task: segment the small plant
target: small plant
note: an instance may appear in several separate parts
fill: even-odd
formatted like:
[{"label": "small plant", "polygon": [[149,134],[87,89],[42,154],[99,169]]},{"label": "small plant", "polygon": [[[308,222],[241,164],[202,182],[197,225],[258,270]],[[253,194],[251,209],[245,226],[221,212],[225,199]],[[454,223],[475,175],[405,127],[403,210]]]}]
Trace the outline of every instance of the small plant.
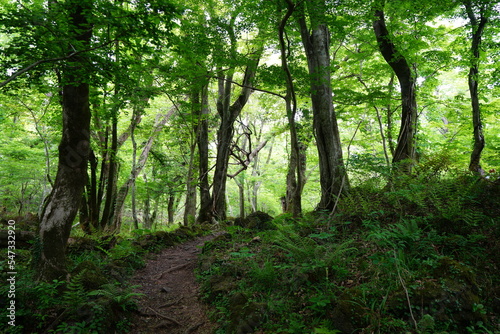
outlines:
[{"label": "small plant", "polygon": [[135,303],[133,299],[134,297],[138,297],[143,295],[143,294],[132,292],[132,290],[137,286],[130,286],[125,289],[121,288],[118,284],[104,284],[101,289],[92,291],[87,294],[90,296],[94,296],[103,297],[111,301],[120,308],[125,311],[135,308]]}]

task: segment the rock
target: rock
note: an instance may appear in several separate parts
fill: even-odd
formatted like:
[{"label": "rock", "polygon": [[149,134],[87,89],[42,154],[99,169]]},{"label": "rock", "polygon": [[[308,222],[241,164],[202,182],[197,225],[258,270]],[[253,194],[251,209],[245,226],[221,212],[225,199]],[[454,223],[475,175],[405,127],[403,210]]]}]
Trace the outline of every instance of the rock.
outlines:
[{"label": "rock", "polygon": [[366,327],[366,313],[367,311],[358,301],[362,294],[361,288],[359,286],[355,286],[346,290],[339,298],[332,311],[329,317],[335,329],[344,334],[348,334],[356,332],[357,329]]},{"label": "rock", "polygon": [[249,301],[247,296],[242,293],[236,293],[229,298],[230,322],[227,329],[227,333],[246,334],[254,333],[255,329],[262,323],[266,308],[265,304]]},{"label": "rock", "polygon": [[276,227],[273,222],[272,222],[274,218],[266,213],[260,211],[256,211],[245,218],[237,218],[233,221],[235,225],[250,229],[257,230],[271,230],[276,229]]}]

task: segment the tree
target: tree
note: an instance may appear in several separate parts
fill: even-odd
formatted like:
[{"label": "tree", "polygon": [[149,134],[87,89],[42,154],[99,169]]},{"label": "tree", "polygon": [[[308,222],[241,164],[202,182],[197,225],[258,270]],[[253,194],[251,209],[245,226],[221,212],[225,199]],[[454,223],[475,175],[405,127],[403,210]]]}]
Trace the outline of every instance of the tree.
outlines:
[{"label": "tree", "polygon": [[[41,216],[40,227],[40,257],[37,261],[37,279],[45,281],[64,278],[66,274],[65,250],[72,223],[78,211],[87,175],[87,163],[90,150],[90,116],[88,73],[84,70],[88,60],[83,53],[67,61],[61,72],[62,96],[63,128],[61,141],[59,147],[58,168],[54,186]],[[91,15],[92,11],[92,0],[83,0],[81,1],[70,1],[66,2],[68,14],[68,34],[71,38],[67,48],[71,52],[88,48],[92,35]]]},{"label": "tree", "polygon": [[[224,71],[221,63],[217,70],[218,90],[217,107],[217,111],[220,118],[220,124],[217,134],[217,151],[215,169],[213,178],[212,195],[212,203],[209,215],[219,220],[226,220],[226,205],[225,201],[227,174],[231,143],[234,135],[234,123],[247,103],[252,91],[252,85],[263,49],[258,43],[255,47],[248,50],[247,59],[244,64],[245,69],[241,85],[241,91],[234,101],[231,100],[234,83],[233,81],[235,72],[234,65],[230,65],[228,70]],[[237,37],[235,33],[235,24],[238,12],[234,12],[228,23],[223,23],[221,28],[226,30],[229,41],[229,56],[233,59],[238,59],[237,44]],[[259,41],[258,36],[254,40]]]},{"label": "tree", "polygon": [[391,67],[399,80],[401,93],[402,112],[401,113],[401,123],[396,147],[394,153],[392,164],[400,165],[401,171],[407,173],[411,173],[413,163],[416,159],[416,149],[415,138],[417,126],[416,80],[410,65],[405,57],[394,43],[390,35],[386,25],[384,12],[385,0],[380,0],[375,2],[373,27],[380,51],[386,61]]},{"label": "tree", "polygon": [[285,38],[285,29],[288,21],[295,11],[295,5],[291,1],[287,1],[287,10],[280,22],[278,27],[278,31],[281,59],[281,67],[285,74],[286,90],[285,100],[286,112],[290,129],[291,151],[289,165],[289,170],[287,176],[287,190],[284,202],[284,212],[290,212],[295,217],[301,216],[302,212],[302,192],[304,187],[305,181],[303,170],[301,167],[303,166],[301,156],[302,156],[297,132],[297,128],[295,120],[297,112],[297,101],[293,79],[287,60],[287,48]]},{"label": "tree", "polygon": [[[335,208],[336,199],[349,190],[349,181],[343,161],[342,150],[337,120],[332,100],[332,92],[330,70],[330,35],[326,15],[326,4],[324,0],[310,0],[299,6],[300,10],[298,18],[302,40],[307,60],[310,79],[310,91],[313,114],[313,124],[319,158],[321,193],[321,199],[316,209],[320,210],[331,211]],[[306,19],[306,8],[309,20],[309,26]]]},{"label": "tree", "polygon": [[473,136],[473,149],[470,157],[469,170],[481,174],[485,174],[480,165],[481,153],[485,145],[485,140],[483,132],[483,128],[479,98],[479,71],[481,44],[484,31],[489,19],[490,13],[493,9],[494,1],[480,1],[478,2],[466,0],[463,4],[471,26],[471,41],[470,54],[471,52],[470,67],[468,77],[468,81],[472,110]]}]

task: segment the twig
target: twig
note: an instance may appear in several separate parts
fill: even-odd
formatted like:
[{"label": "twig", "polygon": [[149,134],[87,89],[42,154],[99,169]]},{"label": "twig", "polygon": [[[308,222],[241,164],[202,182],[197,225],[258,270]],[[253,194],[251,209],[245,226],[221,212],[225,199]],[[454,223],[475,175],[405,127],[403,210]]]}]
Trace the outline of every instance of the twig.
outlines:
[{"label": "twig", "polygon": [[148,309],[152,311],[158,316],[166,320],[170,321],[179,326],[182,326],[179,322],[172,318],[166,316],[159,313],[153,309],[149,307],[147,307]]},{"label": "twig", "polygon": [[158,276],[157,280],[160,280],[163,276],[164,275],[173,271],[180,269],[189,265],[191,264],[189,262],[171,268],[165,271]]},{"label": "twig", "polygon": [[397,262],[398,260],[396,256],[396,252],[394,249],[394,257],[396,261],[395,262],[396,267],[398,276],[401,284],[405,292],[406,297],[409,310],[411,317],[414,323],[415,328],[418,329],[418,325],[416,320],[414,316],[412,311],[410,299],[408,291],[400,273],[399,267]]},{"label": "twig", "polygon": [[181,301],[184,297],[182,297],[177,300],[173,302],[167,303],[163,305],[159,306],[159,308],[164,308],[169,307],[175,305]]},{"label": "twig", "polygon": [[349,143],[347,150],[347,161],[345,167],[343,167],[344,171],[342,178],[341,185],[332,210],[329,215],[331,218],[336,210],[339,200],[343,190],[346,177],[347,169],[349,161],[350,155],[350,148],[353,141],[363,121],[362,119],[358,124],[352,137]]},{"label": "twig", "polygon": [[48,333],[51,330],[59,324],[63,318],[68,312],[67,311],[69,310],[65,309],[51,324],[43,333],[44,334]]},{"label": "twig", "polygon": [[200,322],[200,323],[194,325],[187,329],[185,329],[187,330],[183,333],[188,334],[193,332],[204,324],[204,322]]}]

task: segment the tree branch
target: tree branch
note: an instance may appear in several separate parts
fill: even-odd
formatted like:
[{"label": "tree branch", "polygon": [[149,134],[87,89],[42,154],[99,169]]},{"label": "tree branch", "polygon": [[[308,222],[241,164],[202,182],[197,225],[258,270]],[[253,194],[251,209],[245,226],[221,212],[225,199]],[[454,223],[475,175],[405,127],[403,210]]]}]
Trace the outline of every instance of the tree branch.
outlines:
[{"label": "tree branch", "polygon": [[95,50],[108,45],[114,42],[113,40],[89,49],[78,51],[73,52],[67,55],[62,57],[58,57],[49,59],[39,60],[31,64],[24,68],[19,70],[13,74],[7,79],[1,82],[0,83],[0,88],[3,87],[18,77],[39,65],[45,63],[56,62],[60,61],[67,60],[79,54],[90,51]]},{"label": "tree branch", "polygon": [[282,95],[281,94],[266,90],[257,88],[255,87],[249,86],[242,84],[239,83],[232,80],[227,79],[219,77],[220,76],[210,76],[210,78],[223,80],[230,83],[234,84],[242,88],[248,88],[253,90],[273,95],[283,99],[285,99],[286,98]]}]

